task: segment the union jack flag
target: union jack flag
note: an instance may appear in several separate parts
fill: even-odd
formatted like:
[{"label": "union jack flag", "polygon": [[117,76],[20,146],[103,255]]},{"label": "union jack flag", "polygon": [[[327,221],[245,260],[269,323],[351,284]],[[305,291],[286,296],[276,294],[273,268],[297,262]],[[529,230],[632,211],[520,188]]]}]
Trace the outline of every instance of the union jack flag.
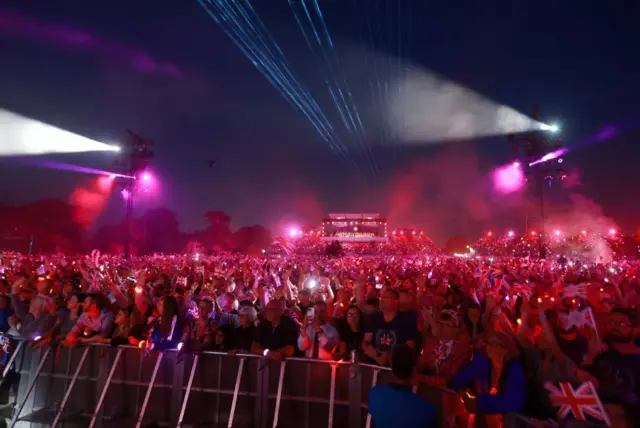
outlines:
[{"label": "union jack flag", "polygon": [[292,255],[294,251],[294,247],[283,238],[281,237],[278,237],[274,238],[274,243],[278,245],[288,256]]},{"label": "union jack flag", "polygon": [[561,313],[559,316],[561,322],[566,329],[570,329],[574,326],[581,328],[587,327],[596,329],[596,327],[591,308],[587,308],[581,311],[579,310],[570,311],[569,313]]},{"label": "union jack flag", "polygon": [[389,334],[383,334],[379,341],[380,343],[380,345],[386,346],[390,346],[392,342],[392,340]]},{"label": "union jack flag", "polygon": [[585,422],[591,419],[603,422],[608,426],[612,425],[595,389],[591,382],[586,382],[574,389],[570,383],[561,382],[558,387],[548,382],[544,386],[549,392],[552,405],[557,408],[559,419],[564,419],[571,415],[578,421]]},{"label": "union jack flag", "polygon": [[574,284],[565,285],[563,289],[559,292],[562,298],[586,298],[587,290],[585,284],[581,283],[583,284],[573,285]]},{"label": "union jack flag", "polygon": [[481,266],[476,269],[476,270],[473,276],[475,280],[476,279],[482,281],[490,275],[491,269],[485,266]]},{"label": "union jack flag", "polygon": [[511,285],[510,281],[506,279],[503,271],[499,269],[495,268],[491,268],[488,275],[482,282],[483,288],[490,290],[503,291],[507,292],[511,289]]},{"label": "union jack flag", "polygon": [[521,295],[527,297],[525,298],[530,298],[530,297],[533,293],[532,289],[529,285],[520,283],[515,283],[512,287],[512,292],[517,295]]}]

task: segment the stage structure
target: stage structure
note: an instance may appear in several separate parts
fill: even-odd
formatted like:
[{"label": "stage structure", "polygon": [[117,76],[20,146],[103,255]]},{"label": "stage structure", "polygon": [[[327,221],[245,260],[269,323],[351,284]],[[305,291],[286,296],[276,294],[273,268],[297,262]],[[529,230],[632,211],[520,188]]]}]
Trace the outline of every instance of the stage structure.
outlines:
[{"label": "stage structure", "polygon": [[323,220],[323,235],[320,240],[331,242],[331,241],[350,242],[387,242],[387,221],[377,213],[342,213],[338,214],[329,214],[327,218]]}]

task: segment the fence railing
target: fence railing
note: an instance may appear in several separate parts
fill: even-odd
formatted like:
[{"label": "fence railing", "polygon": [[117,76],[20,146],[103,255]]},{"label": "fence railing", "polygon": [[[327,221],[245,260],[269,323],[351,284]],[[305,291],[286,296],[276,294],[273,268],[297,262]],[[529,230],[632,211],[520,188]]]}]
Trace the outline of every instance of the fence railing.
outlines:
[{"label": "fence railing", "polygon": [[[20,376],[12,402],[14,411],[10,426],[88,427],[123,426],[144,427],[152,423],[181,428],[200,426],[272,428],[279,427],[323,428],[344,427],[371,427],[367,409],[368,394],[373,385],[390,382],[391,374],[388,369],[372,365],[293,358],[280,362],[249,354],[230,355],[216,352],[205,352],[178,358],[176,352],[154,352],[146,356],[137,348],[128,346],[112,347],[100,345],[72,348],[57,347],[33,350],[19,341],[3,374],[3,383],[16,376],[7,376],[12,366]],[[443,411],[442,402],[447,390],[421,387],[420,393],[424,393]],[[515,427],[526,426],[524,419],[515,417],[504,426]]]}]

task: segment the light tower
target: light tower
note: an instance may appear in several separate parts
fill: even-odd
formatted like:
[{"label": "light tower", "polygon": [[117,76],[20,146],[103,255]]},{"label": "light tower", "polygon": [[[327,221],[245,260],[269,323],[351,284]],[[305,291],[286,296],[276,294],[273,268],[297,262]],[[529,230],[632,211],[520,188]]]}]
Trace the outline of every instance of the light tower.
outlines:
[{"label": "light tower", "polygon": [[150,147],[154,144],[153,140],[147,139],[128,129],[127,130],[127,137],[122,148],[122,157],[119,164],[126,172],[125,174],[132,178],[126,179],[123,189],[123,196],[126,204],[125,221],[124,252],[125,258],[129,259],[131,255],[131,247],[132,225],[134,202],[134,198],[139,186],[145,171],[154,155]]},{"label": "light tower", "polygon": [[[548,137],[551,135],[557,135],[560,131],[560,127],[556,124],[552,124],[542,131],[534,131],[517,135],[511,134],[506,137],[511,144],[515,153],[516,158],[519,158],[521,148],[526,161],[525,164],[529,165],[527,170],[527,182],[531,179],[535,180],[538,202],[540,219],[539,250],[539,255],[541,259],[546,259],[545,230],[545,203],[544,199],[545,193],[545,183],[551,186],[555,178],[562,180],[566,179],[566,174],[563,169],[559,167],[554,170],[548,163],[544,162],[534,165],[530,165],[531,164],[546,154],[555,150],[559,150],[562,146],[560,139],[557,137],[552,140]],[[538,105],[534,105],[531,117],[535,120],[539,120],[539,109]],[[562,164],[563,160],[561,157],[553,161]]]}]

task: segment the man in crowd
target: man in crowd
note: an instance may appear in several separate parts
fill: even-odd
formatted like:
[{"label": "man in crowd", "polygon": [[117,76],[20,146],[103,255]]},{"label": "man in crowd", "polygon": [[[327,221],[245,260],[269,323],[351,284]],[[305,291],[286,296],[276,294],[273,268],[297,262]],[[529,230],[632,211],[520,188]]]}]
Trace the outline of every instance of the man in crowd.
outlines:
[{"label": "man in crowd", "polygon": [[398,312],[399,302],[399,292],[389,286],[382,291],[380,302],[380,310],[372,313],[368,321],[365,326],[365,333],[363,347],[366,356],[378,364],[386,366],[389,362],[391,348],[397,345],[407,345],[413,349],[416,349],[416,341],[419,335],[417,328],[417,323],[414,317],[407,315],[408,312]]},{"label": "man in crowd", "polygon": [[265,319],[260,324],[257,331],[257,335],[252,346],[252,352],[257,353],[276,360],[293,356],[296,348],[298,335],[298,328],[294,321],[284,315],[285,305],[281,300],[270,300],[265,309]]},{"label": "man in crowd", "polygon": [[635,426],[640,426],[640,380],[640,349],[634,342],[634,330],[638,324],[638,317],[635,311],[627,309],[614,309],[607,318],[603,350],[593,361],[593,372],[597,376],[599,384],[599,393],[602,400],[626,414],[633,422]]}]

